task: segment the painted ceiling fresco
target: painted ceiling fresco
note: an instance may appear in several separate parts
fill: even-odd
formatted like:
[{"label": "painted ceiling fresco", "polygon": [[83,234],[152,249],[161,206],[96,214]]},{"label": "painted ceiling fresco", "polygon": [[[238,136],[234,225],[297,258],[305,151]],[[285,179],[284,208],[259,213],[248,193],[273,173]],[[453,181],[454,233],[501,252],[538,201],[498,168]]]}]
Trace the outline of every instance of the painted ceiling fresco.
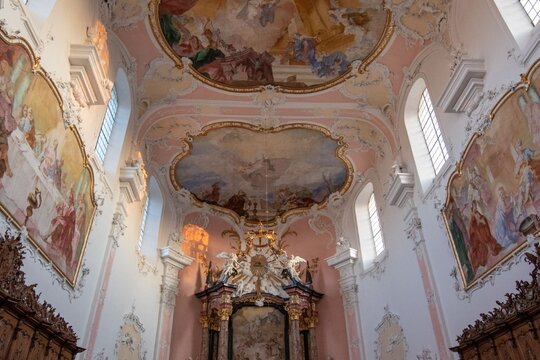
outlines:
[{"label": "painted ceiling fresco", "polygon": [[285,217],[287,212],[308,208],[315,204],[323,204],[330,194],[337,191],[345,192],[349,186],[352,178],[351,164],[343,155],[344,145],[313,126],[308,127],[298,124],[281,127],[264,132],[243,123],[227,123],[207,130],[201,135],[190,139],[188,150],[178,155],[171,168],[171,180],[176,188],[184,188],[191,192],[198,201],[216,206],[238,218],[243,217],[249,222],[272,221],[279,217]]},{"label": "painted ceiling fresco", "polygon": [[351,63],[356,60],[369,62],[386,43],[391,32],[389,24],[390,14],[384,9],[383,0],[160,0],[155,16],[159,19],[159,31],[154,31],[165,43],[166,50],[177,60],[189,57],[195,70],[214,82],[238,87],[271,84],[279,85],[285,88],[299,88],[329,83],[349,71]]}]

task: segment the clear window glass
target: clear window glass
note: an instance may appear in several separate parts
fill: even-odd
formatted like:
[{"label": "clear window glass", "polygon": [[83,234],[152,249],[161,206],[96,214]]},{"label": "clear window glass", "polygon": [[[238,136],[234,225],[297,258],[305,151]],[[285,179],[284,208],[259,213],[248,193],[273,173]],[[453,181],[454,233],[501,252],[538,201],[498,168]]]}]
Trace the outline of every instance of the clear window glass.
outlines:
[{"label": "clear window glass", "polygon": [[377,256],[381,254],[384,250],[385,246],[384,245],[380,223],[377,210],[377,206],[373,192],[369,199],[368,204],[369,220],[371,228],[375,250],[375,255]]},{"label": "clear window glass", "polygon": [[111,93],[111,97],[107,104],[107,106],[104,118],[98,138],[95,150],[98,157],[103,164],[105,157],[110,140],[113,128],[115,123],[116,117],[118,110],[118,99],[117,94],[116,87],[114,86]]},{"label": "clear window glass", "polygon": [[540,0],[520,0],[521,5],[522,5],[533,24],[535,27],[537,24],[540,20]]},{"label": "clear window glass", "polygon": [[143,241],[145,233],[146,223],[147,218],[148,214],[149,202],[149,196],[147,196],[143,212],[140,230],[138,242],[138,248],[142,250]]},{"label": "clear window glass", "polygon": [[419,105],[418,112],[418,118],[420,123],[421,129],[429,154],[435,175],[438,174],[441,169],[448,158],[448,153],[438,123],[428,91],[425,89],[422,94]]}]

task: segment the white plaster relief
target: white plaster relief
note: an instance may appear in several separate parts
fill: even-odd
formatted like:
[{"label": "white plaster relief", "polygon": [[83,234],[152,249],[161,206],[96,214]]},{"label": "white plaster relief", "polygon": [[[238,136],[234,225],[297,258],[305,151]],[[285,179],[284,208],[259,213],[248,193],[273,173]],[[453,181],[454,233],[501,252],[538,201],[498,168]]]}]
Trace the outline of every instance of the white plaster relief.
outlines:
[{"label": "white plaster relief", "polygon": [[361,274],[362,279],[363,278],[369,277],[375,280],[380,280],[385,272],[386,268],[386,263],[389,256],[389,253],[387,249],[385,249],[382,254],[377,257],[372,263],[372,265]]},{"label": "white plaster relief", "polygon": [[514,88],[520,83],[518,82],[513,82],[509,83],[503,84],[498,87],[479,93],[478,105],[476,107],[466,110],[466,114],[469,119],[465,128],[466,134],[460,148],[465,148],[466,145],[470,140],[474,133],[480,133],[481,134],[490,123],[490,112],[499,100],[501,95]]},{"label": "white plaster relief", "polygon": [[381,360],[390,359],[405,359],[409,348],[402,328],[400,324],[400,320],[399,316],[390,312],[388,305],[384,307],[385,313],[381,321],[375,329],[378,334],[378,338],[375,342],[375,359]]},{"label": "white plaster relief", "polygon": [[[404,37],[409,45],[415,42],[419,42],[422,44],[430,40],[441,40],[442,34],[446,27],[447,17],[449,10],[450,0],[427,1],[423,0],[405,0],[397,4],[392,3],[388,5],[392,12],[397,32]],[[421,28],[429,28],[423,34],[411,28],[405,24],[404,19],[408,17],[418,21],[426,21]],[[412,8],[419,9],[413,14],[408,10]],[[434,18],[431,22],[425,19]]]},{"label": "white plaster relief", "polygon": [[137,246],[135,249],[137,257],[137,263],[138,269],[140,274],[145,275],[152,274],[156,275],[158,271],[157,266],[151,263],[146,256],[142,253],[141,249]]},{"label": "white plaster relief", "polygon": [[121,212],[117,212],[113,214],[113,218],[112,222],[111,229],[109,236],[112,241],[113,246],[117,248],[119,247],[119,242],[120,238],[124,235],[124,230],[128,227],[125,223],[125,216]]},{"label": "white plaster relief", "polygon": [[144,345],[144,341],[142,336],[145,331],[145,329],[139,317],[135,313],[135,306],[133,305],[130,313],[124,315],[122,324],[118,333],[115,345],[115,355],[122,359],[133,359],[146,360],[147,356],[147,351],[143,349]]},{"label": "white plaster relief", "polygon": [[416,356],[417,360],[437,360],[438,358],[436,354],[432,354],[434,355],[432,356],[431,350],[424,348],[422,352],[422,354]]},{"label": "white plaster relief", "polygon": [[108,18],[111,25],[114,29],[130,30],[139,22],[145,19],[148,15],[148,7],[146,2],[141,0],[115,0],[113,1],[108,1],[108,6],[102,6],[102,14]]}]

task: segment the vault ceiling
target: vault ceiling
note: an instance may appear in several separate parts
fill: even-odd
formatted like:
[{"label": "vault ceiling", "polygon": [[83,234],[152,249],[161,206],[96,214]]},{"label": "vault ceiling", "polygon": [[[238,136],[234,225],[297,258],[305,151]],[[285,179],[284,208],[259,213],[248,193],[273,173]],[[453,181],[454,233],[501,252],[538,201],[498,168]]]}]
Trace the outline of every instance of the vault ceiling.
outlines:
[{"label": "vault ceiling", "polygon": [[[394,0],[390,1],[326,0],[256,0],[152,0],[148,6],[141,0],[117,0],[109,10],[110,25],[131,56],[129,69],[138,86],[137,90],[139,122],[136,141],[143,151],[148,170],[159,177],[171,193],[188,192],[194,207],[205,203],[219,208],[237,220],[274,220],[314,205],[323,208],[330,191],[346,194],[350,184],[369,169],[377,166],[390,169],[398,150],[396,117],[397,95],[404,81],[410,78],[408,67],[417,54],[432,41],[448,44],[445,25],[449,9],[449,0]],[[212,136],[225,136],[211,131],[231,131],[231,122],[243,129],[234,146],[228,147],[216,140],[212,145],[217,160],[208,161],[197,157],[196,149],[208,151]],[[318,138],[298,149],[290,142],[297,142],[296,134],[277,131],[293,125],[300,128],[317,127]],[[267,201],[256,181],[246,181],[259,173],[254,169],[262,166],[268,172],[272,166],[270,186],[271,200]],[[342,61],[333,61],[328,73],[318,72],[319,61],[337,52],[344,54]],[[306,189],[311,189],[310,201],[277,201],[279,191],[288,187],[295,199],[305,198]],[[274,162],[253,144],[259,144],[262,131],[268,134],[268,151]],[[336,172],[317,171],[313,165],[334,159]],[[230,198],[239,192],[245,193],[244,205],[241,209]],[[308,167],[304,180],[286,169],[302,169]],[[220,199],[211,198],[212,186],[216,182],[220,188]],[[263,66],[260,61],[267,53],[271,62]],[[269,214],[263,216],[259,209],[270,207]],[[259,67],[271,66],[261,73]],[[253,215],[255,202],[259,213]],[[217,169],[218,162],[227,163]]]}]

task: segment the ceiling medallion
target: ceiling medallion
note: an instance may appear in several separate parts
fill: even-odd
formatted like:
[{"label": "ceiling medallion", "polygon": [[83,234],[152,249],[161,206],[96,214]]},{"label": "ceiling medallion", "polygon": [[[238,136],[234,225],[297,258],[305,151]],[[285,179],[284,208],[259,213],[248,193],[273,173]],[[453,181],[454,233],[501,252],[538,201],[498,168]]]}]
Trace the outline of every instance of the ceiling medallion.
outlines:
[{"label": "ceiling medallion", "polygon": [[[176,156],[170,167],[170,180],[176,190],[185,189],[190,192],[195,205],[200,206],[207,204],[219,211],[230,215],[238,224],[243,219],[247,225],[272,224],[283,221],[293,214],[302,214],[313,206],[324,208],[331,193],[345,194],[352,182],[353,172],[352,163],[344,154],[346,147],[341,138],[333,138],[328,130],[320,126],[308,124],[289,124],[274,128],[264,129],[260,127],[240,122],[224,122],[210,125],[204,128],[200,134],[182,139],[186,143],[185,150]],[[267,234],[256,241],[273,242],[271,234]],[[253,241],[259,234],[255,231]]]},{"label": "ceiling medallion", "polygon": [[382,51],[388,43],[394,30],[391,11],[385,7],[385,0],[206,0],[150,0],[150,23],[157,40],[167,55],[173,59],[178,67],[184,67],[184,59],[189,59],[191,63],[190,69],[193,75],[205,83],[226,90],[240,92],[257,91],[267,85],[276,86],[281,92],[296,93],[307,93],[323,90],[342,82],[351,75],[353,62],[360,61],[359,71],[363,71]]}]

